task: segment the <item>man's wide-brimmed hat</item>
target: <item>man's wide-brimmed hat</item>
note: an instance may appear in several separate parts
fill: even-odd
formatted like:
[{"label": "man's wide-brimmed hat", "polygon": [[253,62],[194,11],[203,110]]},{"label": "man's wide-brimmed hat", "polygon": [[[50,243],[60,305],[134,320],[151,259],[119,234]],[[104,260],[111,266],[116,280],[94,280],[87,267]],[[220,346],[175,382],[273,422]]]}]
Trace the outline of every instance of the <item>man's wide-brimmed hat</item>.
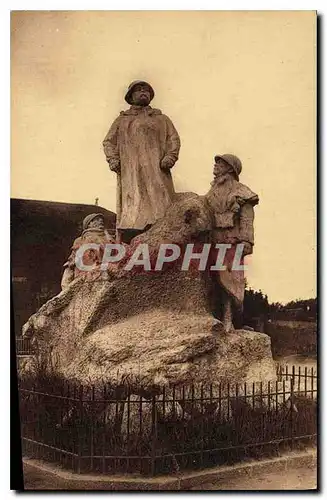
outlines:
[{"label": "man's wide-brimmed hat", "polygon": [[83,230],[86,230],[88,227],[91,221],[98,217],[101,217],[103,220],[104,218],[103,214],[99,213],[92,213],[85,217],[83,221]]},{"label": "man's wide-brimmed hat", "polygon": [[242,170],[242,164],[240,159],[234,155],[232,154],[224,154],[222,155],[216,155],[215,158],[215,162],[216,162],[220,159],[221,159],[226,163],[231,166],[236,175],[238,181],[239,177],[239,176]]},{"label": "man's wide-brimmed hat", "polygon": [[136,85],[147,85],[150,91],[150,94],[151,100],[153,99],[155,94],[153,89],[151,85],[148,82],[140,80],[135,80],[137,81],[133,81],[129,86],[127,92],[125,96],[125,101],[129,104],[133,104],[131,99],[133,90]]}]

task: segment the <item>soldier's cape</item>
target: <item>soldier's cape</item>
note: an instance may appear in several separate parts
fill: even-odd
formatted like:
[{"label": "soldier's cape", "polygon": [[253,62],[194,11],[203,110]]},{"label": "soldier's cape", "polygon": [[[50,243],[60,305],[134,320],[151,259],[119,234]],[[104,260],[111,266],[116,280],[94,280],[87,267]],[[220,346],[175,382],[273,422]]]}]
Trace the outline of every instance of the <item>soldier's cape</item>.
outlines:
[{"label": "soldier's cape", "polygon": [[[237,306],[241,306],[244,299],[245,281],[244,270],[233,270],[233,265],[236,249],[236,244],[244,241],[253,244],[253,228],[254,212],[253,208],[259,201],[258,195],[245,185],[233,179],[221,185],[213,181],[212,186],[206,197],[213,214],[214,223],[214,227],[213,231],[218,235],[218,241],[228,243],[232,242],[232,247],[227,250],[224,262],[226,266],[226,270],[214,271],[220,284],[223,288],[233,299]],[[217,251],[213,251],[211,255],[211,261],[216,262]],[[244,258],[241,258],[239,265],[244,265]]]}]

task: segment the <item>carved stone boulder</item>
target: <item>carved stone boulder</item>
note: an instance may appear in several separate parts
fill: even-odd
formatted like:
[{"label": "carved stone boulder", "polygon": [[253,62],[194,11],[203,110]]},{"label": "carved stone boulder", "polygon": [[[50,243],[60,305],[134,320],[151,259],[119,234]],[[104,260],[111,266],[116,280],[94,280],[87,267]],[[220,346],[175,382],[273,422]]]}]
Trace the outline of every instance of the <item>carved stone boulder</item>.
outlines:
[{"label": "carved stone boulder", "polygon": [[[213,318],[210,295],[210,282],[206,273],[194,268],[182,272],[178,263],[165,267],[160,271],[125,270],[123,261],[109,271],[78,278],[65,290],[42,306],[40,310],[32,316],[24,327],[24,335],[32,338],[37,351],[36,358],[45,369],[60,374],[64,377],[85,384],[109,383],[113,385],[130,384],[137,395],[140,388],[157,389],[161,387],[198,382],[231,383],[253,380],[275,379],[276,375],[268,336],[260,333],[241,330],[226,335],[221,323]],[[204,197],[191,193],[180,193],[163,217],[150,230],[133,240],[127,251],[127,257],[141,243],[148,243],[152,257],[156,257],[160,243],[175,243],[182,246],[190,242],[205,242],[212,227],[212,215]]]}]

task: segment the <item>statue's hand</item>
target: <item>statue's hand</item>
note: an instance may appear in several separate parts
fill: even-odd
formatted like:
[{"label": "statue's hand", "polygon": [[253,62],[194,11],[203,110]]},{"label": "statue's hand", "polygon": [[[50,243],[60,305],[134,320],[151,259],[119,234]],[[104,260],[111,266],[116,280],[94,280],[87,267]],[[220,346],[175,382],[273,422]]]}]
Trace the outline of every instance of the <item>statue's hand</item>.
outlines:
[{"label": "statue's hand", "polygon": [[244,246],[243,252],[243,256],[245,256],[251,254],[252,254],[252,249],[253,245],[251,243],[247,242],[243,242]]},{"label": "statue's hand", "polygon": [[165,170],[172,168],[175,162],[174,161],[174,160],[168,157],[164,157],[161,161],[160,167],[162,168],[160,169],[167,169]]},{"label": "statue's hand", "polygon": [[111,159],[108,161],[110,169],[111,170],[117,173],[120,172],[120,160],[115,158],[113,159]]}]

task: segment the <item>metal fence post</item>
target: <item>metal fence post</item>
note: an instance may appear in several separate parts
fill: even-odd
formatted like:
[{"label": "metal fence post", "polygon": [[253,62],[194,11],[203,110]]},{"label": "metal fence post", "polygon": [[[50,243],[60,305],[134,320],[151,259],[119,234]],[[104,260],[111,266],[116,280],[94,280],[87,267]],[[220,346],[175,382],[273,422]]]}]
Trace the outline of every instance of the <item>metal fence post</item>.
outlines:
[{"label": "metal fence post", "polygon": [[290,424],[291,430],[291,449],[293,449],[294,443],[294,438],[293,440],[294,435],[294,431],[293,426],[294,422],[293,415],[294,397],[294,379],[292,376],[291,381],[291,393],[290,397],[291,401],[290,418],[290,420],[291,426]]},{"label": "metal fence post", "polygon": [[156,397],[154,394],[152,397],[152,419],[151,440],[151,475],[154,476],[156,471],[156,460],[157,438],[157,420],[156,401]]},{"label": "metal fence post", "polygon": [[[38,444],[41,440],[41,427],[40,412],[41,406],[40,408],[40,403],[39,388],[35,386],[34,391],[34,396],[36,396],[36,421],[37,435],[36,440]],[[36,457],[40,459],[39,452],[39,447],[37,443],[36,445]]]},{"label": "metal fence post", "polygon": [[79,426],[77,435],[78,439],[78,464],[77,471],[79,475],[81,472],[81,464],[82,448],[81,444],[82,438],[81,438],[83,423],[83,385],[81,385],[79,389]]},{"label": "metal fence post", "polygon": [[94,457],[95,453],[94,450],[94,429],[96,417],[96,412],[94,411],[95,407],[95,387],[96,386],[92,385],[91,390],[91,409],[90,416],[91,414],[90,433],[90,456],[91,454],[90,463],[90,470],[93,471],[94,463]]}]

